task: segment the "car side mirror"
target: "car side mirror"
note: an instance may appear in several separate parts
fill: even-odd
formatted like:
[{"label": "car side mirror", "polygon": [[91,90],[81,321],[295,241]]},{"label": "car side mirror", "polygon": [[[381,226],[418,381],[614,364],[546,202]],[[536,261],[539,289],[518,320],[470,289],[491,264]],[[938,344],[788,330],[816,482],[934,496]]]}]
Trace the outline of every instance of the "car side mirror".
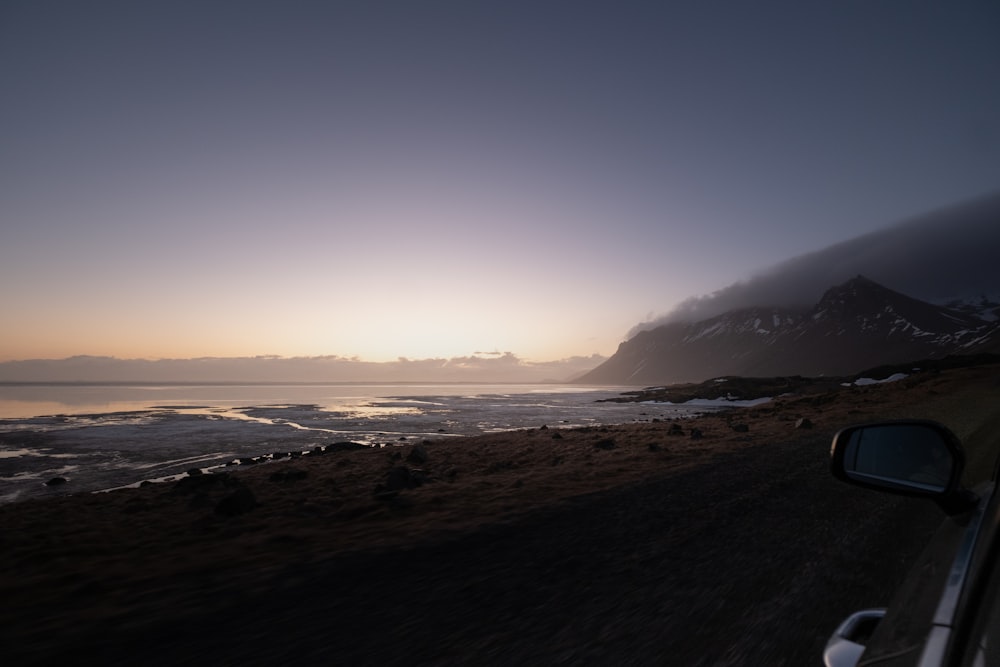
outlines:
[{"label": "car side mirror", "polygon": [[948,428],[936,422],[925,420],[899,420],[864,424],[845,428],[835,435],[831,450],[831,464],[833,475],[842,481],[861,486],[899,494],[932,498],[949,514],[958,514],[969,509],[975,502],[974,496],[960,486],[965,462],[964,452],[958,439]]}]

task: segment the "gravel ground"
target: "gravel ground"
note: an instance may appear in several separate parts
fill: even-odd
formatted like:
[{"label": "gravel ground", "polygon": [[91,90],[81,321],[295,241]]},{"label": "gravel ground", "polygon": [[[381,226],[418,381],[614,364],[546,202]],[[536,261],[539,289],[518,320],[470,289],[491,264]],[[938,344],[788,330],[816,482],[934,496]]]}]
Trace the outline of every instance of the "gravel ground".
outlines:
[{"label": "gravel ground", "polygon": [[[447,665],[457,664],[692,665],[819,665],[825,639],[846,614],[859,608],[885,605],[943,516],[929,502],[869,492],[835,482],[828,472],[828,447],[833,432],[849,423],[900,416],[940,418],[973,448],[971,477],[982,475],[995,441],[1000,372],[992,366],[911,378],[901,383],[794,398],[682,424],[684,435],[670,434],[675,422],[561,431],[538,429],[465,440],[426,443],[419,469],[428,483],[378,497],[371,493],[390,469],[406,464],[384,452],[349,452],[248,471],[195,491],[174,485],[0,506],[0,638],[5,664],[49,664],[62,660],[100,664],[242,664]],[[244,513],[219,513],[220,499],[251,488],[256,504]],[[812,430],[793,427],[804,416],[814,421]]]}]

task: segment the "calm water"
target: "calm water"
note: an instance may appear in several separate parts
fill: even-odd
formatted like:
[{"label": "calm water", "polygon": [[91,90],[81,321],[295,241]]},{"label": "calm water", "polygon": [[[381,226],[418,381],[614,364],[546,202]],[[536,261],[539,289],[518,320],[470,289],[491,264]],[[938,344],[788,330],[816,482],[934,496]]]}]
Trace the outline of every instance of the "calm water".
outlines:
[{"label": "calm water", "polygon": [[[282,451],[307,451],[318,445],[347,440],[374,446],[398,445],[430,438],[452,437],[540,426],[571,427],[650,420],[705,412],[705,407],[598,402],[628,389],[569,385],[0,385],[0,503],[42,495],[101,489],[175,476],[195,467],[209,469],[242,458]],[[54,488],[43,484],[54,477],[66,477],[71,483]]]},{"label": "calm water", "polygon": [[336,411],[359,409],[384,399],[426,395],[451,397],[514,394],[563,394],[583,397],[616,395],[621,390],[565,385],[370,384],[222,384],[218,385],[196,384],[0,384],[0,419],[19,419],[52,415],[77,415],[135,411],[177,405],[233,408],[250,405],[305,404],[315,405],[324,410]]}]

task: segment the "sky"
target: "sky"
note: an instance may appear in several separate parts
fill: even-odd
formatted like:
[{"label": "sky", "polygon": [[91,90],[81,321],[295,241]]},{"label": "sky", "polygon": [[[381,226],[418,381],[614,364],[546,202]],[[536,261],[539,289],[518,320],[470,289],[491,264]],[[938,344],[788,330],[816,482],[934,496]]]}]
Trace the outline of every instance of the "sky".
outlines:
[{"label": "sky", "polygon": [[91,355],[149,359],[260,355],[339,355],[374,362],[508,353],[534,362],[613,353],[634,325],[657,318],[693,297],[713,293],[775,264],[998,189],[1000,180],[1000,5],[994,2],[845,1],[835,2],[534,2],[91,1],[2,1],[0,14],[0,361]]}]

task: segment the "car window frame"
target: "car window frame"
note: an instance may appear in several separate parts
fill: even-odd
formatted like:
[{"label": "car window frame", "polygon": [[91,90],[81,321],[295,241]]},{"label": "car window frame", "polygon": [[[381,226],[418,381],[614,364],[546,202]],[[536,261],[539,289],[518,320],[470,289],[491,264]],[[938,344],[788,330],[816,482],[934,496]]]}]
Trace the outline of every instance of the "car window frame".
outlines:
[{"label": "car window frame", "polygon": [[988,497],[985,501],[984,517],[980,530],[979,538],[959,600],[949,651],[949,664],[973,667],[979,644],[979,638],[992,629],[997,639],[998,650],[1000,650],[1000,625],[988,626],[990,618],[1000,621],[1000,490],[996,483],[992,483],[988,491]]}]

